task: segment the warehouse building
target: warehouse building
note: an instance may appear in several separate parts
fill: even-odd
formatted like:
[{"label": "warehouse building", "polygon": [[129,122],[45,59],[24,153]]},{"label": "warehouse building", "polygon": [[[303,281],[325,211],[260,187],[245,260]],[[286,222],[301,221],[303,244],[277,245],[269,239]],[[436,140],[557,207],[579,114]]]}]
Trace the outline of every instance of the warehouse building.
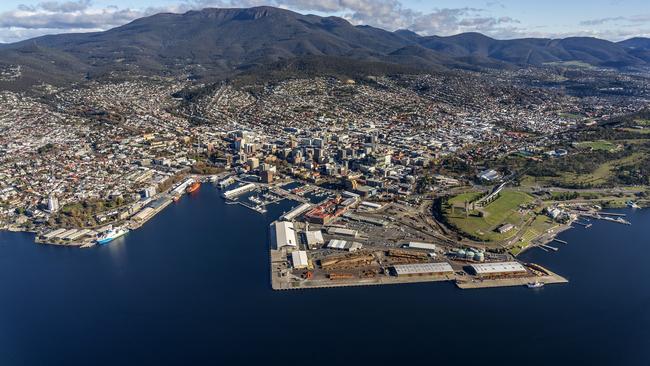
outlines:
[{"label": "warehouse building", "polygon": [[347,242],[349,241],[334,239],[336,240],[330,240],[329,244],[328,242],[327,248],[332,249],[351,251],[350,252],[356,251],[362,248],[362,244],[361,243],[353,242]]},{"label": "warehouse building", "polygon": [[132,217],[134,221],[141,222],[143,222],[151,218],[156,212],[153,208],[149,207],[147,207],[142,210]]},{"label": "warehouse building", "polygon": [[376,210],[381,208],[383,206],[381,205],[373,202],[363,201],[360,204],[360,205],[369,209],[373,209]]},{"label": "warehouse building", "polygon": [[50,237],[53,239],[59,239],[63,240],[67,238],[69,236],[74,234],[79,230],[77,229],[69,229],[61,233],[56,236]]},{"label": "warehouse building", "polygon": [[481,277],[511,276],[524,274],[528,273],[524,267],[524,266],[517,262],[500,262],[496,263],[491,263],[473,264],[470,266],[475,274]]},{"label": "warehouse building", "polygon": [[256,185],[252,183],[247,184],[222,193],[222,196],[227,199],[233,199],[243,194],[251,191],[255,189],[256,189]]},{"label": "warehouse building", "polygon": [[440,275],[453,274],[454,271],[450,264],[446,262],[440,262],[438,263],[420,263],[412,264],[394,265],[392,268],[392,272],[395,276],[402,277],[417,276],[436,275]]},{"label": "warehouse building", "polygon": [[293,210],[285,214],[281,217],[282,220],[291,221],[307,211],[312,208],[312,204],[308,203],[304,203]]},{"label": "warehouse building", "polygon": [[297,240],[295,231],[293,223],[284,221],[280,221],[272,224],[271,229],[271,239],[273,243],[272,246],[276,249],[280,249],[284,247],[297,247]]},{"label": "warehouse building", "polygon": [[348,212],[343,215],[345,218],[356,221],[363,222],[371,224],[378,226],[387,226],[388,222],[385,221],[380,219],[353,214]]},{"label": "warehouse building", "polygon": [[53,239],[57,237],[61,234],[67,231],[69,229],[60,228],[62,229],[57,229],[46,234],[42,235],[42,238],[46,240]]},{"label": "warehouse building", "polygon": [[501,234],[506,233],[510,231],[515,228],[515,226],[509,223],[505,224],[504,224],[497,228],[497,231]]},{"label": "warehouse building", "polygon": [[70,241],[75,241],[83,237],[87,236],[92,233],[93,233],[91,230],[87,229],[82,229],[74,233],[68,235],[68,236],[62,239]]},{"label": "warehouse building", "polygon": [[301,269],[308,268],[309,264],[308,261],[307,252],[305,251],[295,251],[291,253],[293,266],[296,269]]},{"label": "warehouse building", "polygon": [[357,237],[358,235],[358,231],[344,228],[336,227],[331,227],[326,231],[331,235],[337,235],[344,236]]},{"label": "warehouse building", "polygon": [[317,231],[309,231],[305,232],[305,238],[308,246],[311,247],[318,247],[322,246],[325,242],[321,231],[319,230]]},{"label": "warehouse building", "polygon": [[406,244],[406,247],[412,249],[435,250],[436,249],[436,245],[435,244],[420,242],[410,242]]}]

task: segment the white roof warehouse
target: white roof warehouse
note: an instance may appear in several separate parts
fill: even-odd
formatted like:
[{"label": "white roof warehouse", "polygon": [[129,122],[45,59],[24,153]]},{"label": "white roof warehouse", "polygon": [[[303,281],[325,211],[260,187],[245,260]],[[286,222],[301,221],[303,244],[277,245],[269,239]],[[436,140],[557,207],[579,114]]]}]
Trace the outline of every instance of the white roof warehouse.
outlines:
[{"label": "white roof warehouse", "polygon": [[527,272],[523,265],[517,262],[500,262],[498,263],[492,263],[472,264],[471,267],[475,273],[479,276],[485,276],[508,275],[515,274],[528,273]]},{"label": "white roof warehouse", "polygon": [[393,265],[393,272],[398,276],[409,276],[428,275],[441,274],[454,273],[453,269],[449,263],[445,262],[441,262],[437,263],[419,263],[415,264]]},{"label": "white roof warehouse", "polygon": [[282,221],[280,222],[276,222],[272,224],[271,231],[271,239],[273,243],[273,247],[277,249],[288,246],[291,247],[297,247],[297,240],[295,231],[293,223],[289,222]]},{"label": "white roof warehouse", "polygon": [[293,267],[297,269],[301,269],[306,268],[309,266],[308,260],[307,253],[306,251],[295,251],[291,253],[292,255],[292,259]]}]

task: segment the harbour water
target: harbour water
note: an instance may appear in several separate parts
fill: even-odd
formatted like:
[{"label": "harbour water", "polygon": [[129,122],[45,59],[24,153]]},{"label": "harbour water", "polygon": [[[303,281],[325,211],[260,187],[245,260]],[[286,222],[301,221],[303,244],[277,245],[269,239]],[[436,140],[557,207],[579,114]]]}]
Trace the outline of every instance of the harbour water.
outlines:
[{"label": "harbour water", "polygon": [[477,290],[460,290],[450,283],[436,283],[274,292],[270,288],[268,254],[268,224],[292,206],[288,204],[270,205],[263,215],[238,205],[226,205],[215,188],[206,184],[198,192],[175,203],[142,227],[109,244],[86,249],[34,245],[32,234],[0,232],[0,365],[204,365],[276,364],[341,365],[354,363],[379,365],[424,364],[575,365],[650,365],[650,210],[623,210],[633,226],[597,221],[588,229],[578,227],[559,236],[569,244],[554,243],[559,252],[545,252],[535,249],[523,254],[523,260],[536,262],[568,278],[570,283],[531,290],[524,287]]}]

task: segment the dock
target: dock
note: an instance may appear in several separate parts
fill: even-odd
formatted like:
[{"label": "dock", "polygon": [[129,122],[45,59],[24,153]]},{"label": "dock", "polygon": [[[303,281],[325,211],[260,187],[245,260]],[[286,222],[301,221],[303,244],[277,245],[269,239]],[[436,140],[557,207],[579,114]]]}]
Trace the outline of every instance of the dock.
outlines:
[{"label": "dock", "polygon": [[[431,275],[412,277],[399,277],[382,275],[372,278],[358,278],[346,280],[304,280],[299,282],[291,281],[284,281],[279,277],[277,272],[272,270],[271,275],[273,290],[290,290],[347,287],[388,285],[435,282],[443,282],[454,283],[459,289],[472,289],[504,287],[525,286],[529,283],[538,282],[547,284],[559,284],[568,283],[568,280],[554,273],[544,276],[537,276],[510,278],[494,279],[479,279],[463,277],[456,275]],[[275,265],[280,264],[277,261]]]},{"label": "dock", "polygon": [[262,205],[253,206],[244,202],[238,201],[232,201],[232,204],[237,204],[252,210],[258,213],[263,214],[267,212],[266,208]]},{"label": "dock", "polygon": [[303,203],[311,203],[308,199],[303,196],[300,196],[296,194],[290,192],[280,187],[275,187],[270,189],[271,192],[283,198]]},{"label": "dock", "polygon": [[489,279],[466,281],[456,281],[457,288],[464,289],[496,288],[499,287],[512,287],[525,286],[530,283],[539,282],[546,285],[551,284],[559,284],[568,283],[569,281],[563,277],[551,272],[549,275],[544,276],[524,277],[520,277],[504,279]]},{"label": "dock", "polygon": [[631,225],[631,223],[623,218],[626,214],[604,213],[599,212],[597,213],[581,213],[582,216],[589,217],[595,219],[617,223],[627,225]]},{"label": "dock", "polygon": [[540,247],[550,250],[557,252],[559,249],[555,247],[550,246],[546,244],[540,244]]}]

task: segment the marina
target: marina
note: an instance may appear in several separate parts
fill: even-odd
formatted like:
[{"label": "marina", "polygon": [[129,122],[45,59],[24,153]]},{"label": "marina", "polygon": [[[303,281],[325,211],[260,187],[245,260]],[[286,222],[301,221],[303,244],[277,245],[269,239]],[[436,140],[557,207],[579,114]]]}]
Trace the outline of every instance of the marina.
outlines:
[{"label": "marina", "polygon": [[267,212],[267,205],[277,204],[285,199],[271,192],[271,190],[266,187],[257,185],[250,183],[222,193],[222,197],[226,199],[229,204],[237,204],[252,210],[258,213],[263,214]]}]

